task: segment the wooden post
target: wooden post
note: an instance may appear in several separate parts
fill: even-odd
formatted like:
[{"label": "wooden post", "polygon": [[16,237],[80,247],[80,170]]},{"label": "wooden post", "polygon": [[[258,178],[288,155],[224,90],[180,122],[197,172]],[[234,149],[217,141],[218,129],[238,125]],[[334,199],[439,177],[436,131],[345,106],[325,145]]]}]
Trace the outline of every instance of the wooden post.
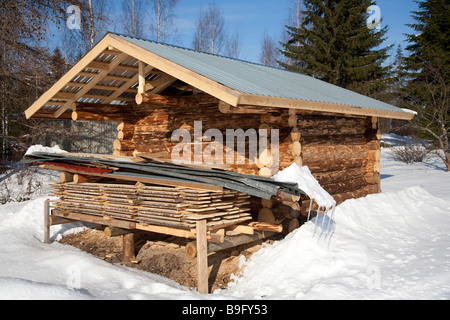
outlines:
[{"label": "wooden post", "polygon": [[140,61],[138,67],[139,67],[139,71],[138,82],[139,82],[138,89],[138,94],[143,94],[145,91],[145,67],[144,62]]},{"label": "wooden post", "polygon": [[123,236],[123,254],[122,261],[125,262],[130,262],[135,259],[135,240],[134,233],[128,233]]},{"label": "wooden post", "polygon": [[196,222],[196,232],[197,254],[198,276],[198,292],[201,294],[208,294],[208,271],[207,248],[208,244],[207,243],[207,229],[206,220],[200,220]]},{"label": "wooden post", "polygon": [[50,200],[48,199],[46,199],[44,203],[44,243],[49,244],[50,244]]}]

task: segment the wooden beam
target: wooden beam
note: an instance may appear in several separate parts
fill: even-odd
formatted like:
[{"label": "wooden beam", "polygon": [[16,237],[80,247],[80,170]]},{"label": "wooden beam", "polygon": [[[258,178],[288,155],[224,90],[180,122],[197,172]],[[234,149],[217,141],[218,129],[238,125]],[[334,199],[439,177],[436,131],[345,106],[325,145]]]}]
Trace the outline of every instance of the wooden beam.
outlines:
[{"label": "wooden beam", "polygon": [[116,35],[110,34],[109,36],[109,44],[133,57],[150,65],[168,74],[173,77],[193,86],[213,96],[234,106],[237,106],[240,93],[237,91],[221,84],[173,62],[155,54]]},{"label": "wooden beam", "polygon": [[[54,116],[54,112],[44,111],[39,111],[37,112],[30,117],[33,119],[44,119],[49,120],[47,119],[53,120],[51,119],[55,120]],[[65,112],[57,119],[62,120],[71,120],[72,114],[71,112]]]},{"label": "wooden beam", "polygon": [[151,93],[156,94],[160,93],[163,91],[177,80],[177,79],[172,77],[168,75],[166,75],[150,83],[156,88],[152,89]]},{"label": "wooden beam", "polygon": [[[145,92],[155,89],[155,88],[163,86],[168,84],[169,85],[176,81],[177,80],[169,75],[163,75],[157,78],[157,79],[145,84]],[[157,92],[153,92],[151,93],[155,93]]]},{"label": "wooden beam", "polygon": [[122,65],[119,65],[114,69],[123,70],[135,72],[139,72],[139,68],[138,67]]},{"label": "wooden beam", "polygon": [[140,61],[139,62],[139,66],[138,81],[139,85],[138,86],[138,94],[143,94],[145,91],[145,75],[146,77],[145,70],[145,66],[144,62]]},{"label": "wooden beam", "polygon": [[172,227],[161,226],[142,223],[137,223],[136,225],[136,229],[139,230],[158,233],[163,234],[170,235],[178,237],[187,238],[195,238],[195,233],[192,232],[188,230],[180,229]]},{"label": "wooden beam", "polygon": [[93,61],[86,67],[90,69],[105,70],[109,70],[109,63],[105,62]]},{"label": "wooden beam", "polygon": [[132,78],[129,77],[121,76],[113,75],[115,76],[111,75],[107,75],[103,78],[106,80],[110,80],[121,81],[126,82]]},{"label": "wooden beam", "polygon": [[78,100],[82,97],[90,90],[96,85],[109,73],[118,65],[128,56],[126,53],[120,53],[109,65],[109,69],[103,70],[98,74],[84,87],[80,91],[76,93],[75,97],[66,102],[63,107],[61,107],[56,113],[55,111],[54,117],[57,118],[62,114]]},{"label": "wooden beam", "polygon": [[206,220],[200,220],[196,222],[196,226],[197,259],[198,281],[198,292],[201,294],[208,294],[209,290],[208,289],[208,260],[207,256],[208,252],[207,253],[208,248],[207,237],[207,224]]},{"label": "wooden beam", "polygon": [[[280,232],[266,231],[258,231],[251,234],[242,234],[234,236],[229,237],[225,237],[224,242],[220,243],[209,242],[207,245],[207,252],[210,253],[218,252],[239,246],[263,240],[273,236]],[[196,242],[191,242],[186,245],[186,254],[189,258],[193,258],[198,257],[198,248],[197,250],[198,241]]]},{"label": "wooden beam", "polygon": [[152,105],[161,106],[169,106],[190,107],[195,107],[199,105],[199,100],[194,97],[185,97],[165,96],[157,94],[149,93],[145,93],[136,95],[136,103],[139,105],[145,103]]},{"label": "wooden beam", "polygon": [[101,225],[110,226],[116,227],[124,229],[136,229],[136,223],[122,220],[114,219],[104,219],[103,217],[90,215],[86,214],[81,214],[62,211],[54,209],[53,208],[52,213],[53,217],[54,216],[60,217],[72,220],[88,222],[97,224]]},{"label": "wooden beam", "polygon": [[[139,74],[138,74],[133,77],[127,80],[125,84],[124,84],[118,89],[110,96],[103,102],[106,104],[108,104],[115,100],[119,98],[119,96],[139,81]],[[144,68],[144,73],[146,74],[150,72],[153,68],[153,67],[149,65]]]},{"label": "wooden beam", "polygon": [[414,114],[405,112],[400,112],[376,109],[365,108],[352,106],[320,102],[301,100],[274,97],[250,95],[251,94],[242,94],[239,99],[239,105],[266,107],[279,107],[293,109],[306,110],[322,112],[328,112],[340,114],[371,116],[407,120],[411,120],[414,118]]},{"label": "wooden beam", "polygon": [[[101,54],[107,48],[110,41],[109,37],[105,37],[90,51],[71,69],[48,90],[25,111],[26,118],[28,119],[42,107],[48,101],[58,92],[66,86],[76,75],[84,70],[86,66]],[[61,114],[64,113],[67,109],[59,113]]]}]

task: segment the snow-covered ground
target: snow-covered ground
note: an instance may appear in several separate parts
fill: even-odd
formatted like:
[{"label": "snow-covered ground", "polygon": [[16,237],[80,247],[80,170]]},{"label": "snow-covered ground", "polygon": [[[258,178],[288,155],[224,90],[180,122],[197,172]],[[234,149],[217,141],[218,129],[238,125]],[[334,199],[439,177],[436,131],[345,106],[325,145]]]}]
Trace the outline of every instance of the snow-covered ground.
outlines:
[{"label": "snow-covered ground", "polygon": [[[246,267],[243,274],[228,289],[220,290],[209,296],[200,296],[191,288],[183,287],[168,279],[131,268],[105,262],[75,248],[57,243],[47,245],[42,243],[43,229],[43,204],[45,197],[41,197],[25,202],[0,205],[0,299],[226,299],[450,299],[450,173],[445,172],[443,164],[435,156],[425,162],[408,165],[392,160],[385,148],[382,153],[382,187],[383,193],[356,200],[350,200],[337,207],[332,220],[323,216],[306,224],[283,240],[270,245],[253,255],[248,261],[242,260]],[[52,236],[55,240],[63,234],[80,230],[79,225],[52,226]]]}]

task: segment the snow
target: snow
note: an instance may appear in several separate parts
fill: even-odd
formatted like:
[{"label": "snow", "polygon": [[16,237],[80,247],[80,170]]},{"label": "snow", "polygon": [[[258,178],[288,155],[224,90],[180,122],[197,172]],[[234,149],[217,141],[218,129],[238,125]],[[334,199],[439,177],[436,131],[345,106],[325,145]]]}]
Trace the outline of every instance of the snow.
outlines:
[{"label": "snow", "polygon": [[297,183],[299,188],[305,192],[311,199],[315,200],[318,205],[328,209],[336,205],[336,202],[333,198],[328,192],[324,190],[313,176],[310,171],[308,167],[301,167],[294,162],[291,166],[281,171],[272,177],[275,181],[282,182],[286,182]]},{"label": "snow", "polygon": [[34,145],[30,147],[25,154],[26,155],[31,155],[31,154],[40,152],[45,153],[53,153],[57,154],[62,153],[67,153],[67,152],[63,150],[57,145],[56,145],[53,147],[47,147],[40,145]]},{"label": "snow", "polygon": [[321,230],[314,234],[314,223],[309,223],[288,236],[284,241],[280,241],[253,255],[248,263],[243,275],[227,292],[239,297],[287,299],[417,299],[450,298],[450,248],[448,227],[450,223],[450,203],[433,196],[420,187],[411,187],[398,192],[371,196],[364,199],[348,201],[337,207],[332,224],[332,231],[328,232]]},{"label": "snow", "polygon": [[[382,173],[382,193],[355,200],[349,200],[336,207],[332,220],[323,215],[318,218],[317,224],[312,220],[282,240],[266,246],[248,259],[241,257],[240,264],[245,266],[243,274],[234,276],[235,282],[227,289],[217,290],[210,296],[199,296],[193,288],[183,287],[168,279],[147,272],[108,263],[78,249],[54,242],[50,245],[43,244],[43,203],[46,197],[41,196],[25,202],[11,202],[0,206],[0,299],[150,299],[154,300],[171,299],[280,299],[284,300],[307,299],[450,299],[450,173],[446,172],[442,163],[435,155],[425,162],[408,165],[392,160],[383,148],[381,161]],[[67,233],[80,231],[82,227],[78,224],[51,227],[52,241]]]}]

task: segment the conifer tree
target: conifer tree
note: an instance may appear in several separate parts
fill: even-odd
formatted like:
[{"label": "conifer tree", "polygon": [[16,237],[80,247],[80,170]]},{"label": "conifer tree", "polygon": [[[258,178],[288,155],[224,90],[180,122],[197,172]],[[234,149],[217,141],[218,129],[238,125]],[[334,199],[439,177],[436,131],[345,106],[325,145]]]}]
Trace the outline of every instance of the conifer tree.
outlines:
[{"label": "conifer tree", "polygon": [[450,4],[448,0],[428,0],[418,1],[419,10],[412,13],[416,23],[409,25],[415,30],[414,34],[408,35],[408,40],[410,44],[407,49],[412,54],[404,59],[404,69],[408,81],[404,88],[406,107],[414,110],[418,113],[412,125],[426,138],[432,139],[443,152],[439,154],[446,165],[448,171],[450,171]]},{"label": "conifer tree", "polygon": [[385,84],[383,80],[389,69],[382,64],[388,56],[387,52],[388,48],[379,48],[387,31],[387,26],[380,30],[371,30],[367,25],[367,9],[373,2],[369,0],[304,0],[305,9],[302,13],[304,18],[300,27],[286,26],[291,39],[283,45],[282,53],[291,61],[291,65],[280,63],[286,69],[307,74],[336,85],[368,95],[373,95],[384,88]]}]

